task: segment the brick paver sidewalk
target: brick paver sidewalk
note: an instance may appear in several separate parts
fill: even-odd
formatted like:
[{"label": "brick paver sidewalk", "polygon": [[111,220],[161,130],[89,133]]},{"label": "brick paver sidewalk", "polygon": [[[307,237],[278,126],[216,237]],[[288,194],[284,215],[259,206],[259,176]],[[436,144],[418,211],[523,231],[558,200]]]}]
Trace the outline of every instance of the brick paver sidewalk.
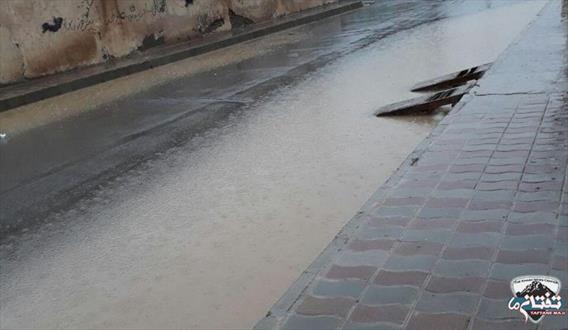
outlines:
[{"label": "brick paver sidewalk", "polygon": [[[470,97],[458,105],[367,204],[255,328],[317,329],[354,328],[361,329],[420,328],[443,329],[521,329],[538,327],[524,320],[519,312],[509,310],[508,302],[511,297],[510,282],[515,276],[531,274],[556,276],[568,287],[568,193],[566,175],[568,156],[568,21],[561,19],[561,13],[568,5],[566,1],[552,1],[515,43],[506,50]],[[546,316],[538,328],[568,328],[568,316]],[[568,291],[564,288],[560,296],[568,298]]]}]

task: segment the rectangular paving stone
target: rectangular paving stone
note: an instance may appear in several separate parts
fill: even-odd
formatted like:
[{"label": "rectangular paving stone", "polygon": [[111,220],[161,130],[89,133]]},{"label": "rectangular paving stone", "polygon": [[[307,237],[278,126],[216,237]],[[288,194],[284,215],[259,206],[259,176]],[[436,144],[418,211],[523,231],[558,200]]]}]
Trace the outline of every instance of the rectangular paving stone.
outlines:
[{"label": "rectangular paving stone", "polygon": [[460,222],[457,228],[457,232],[462,233],[476,233],[493,232],[497,233],[501,232],[501,231],[504,226],[504,221],[496,221],[464,221]]},{"label": "rectangular paving stone", "polygon": [[508,210],[512,207],[513,203],[512,201],[504,200],[495,200],[473,199],[469,205],[468,204],[468,209],[473,210],[497,210],[501,209],[504,210]]},{"label": "rectangular paving stone", "polygon": [[489,277],[493,279],[500,280],[509,281],[513,279],[514,277],[525,274],[540,274],[544,272],[548,268],[540,264],[527,263],[523,264],[509,264],[495,263],[492,268]]},{"label": "rectangular paving stone", "polygon": [[432,229],[422,229],[424,230],[416,229],[406,229],[401,239],[403,241],[410,241],[414,242],[419,241],[425,241],[441,243],[445,243],[451,239],[452,233],[450,230]]},{"label": "rectangular paving stone", "polygon": [[387,270],[408,270],[427,271],[431,270],[433,266],[437,259],[437,257],[425,255],[407,256],[391,255],[384,265],[383,268]]},{"label": "rectangular paving stone", "polygon": [[344,318],[355,303],[356,300],[342,297],[328,298],[319,298],[308,295],[304,299],[296,309],[296,313],[301,315],[316,316],[334,316],[340,318]]},{"label": "rectangular paving stone", "polygon": [[365,240],[356,239],[348,244],[348,249],[359,252],[363,251],[374,250],[390,250],[396,241],[389,239]]},{"label": "rectangular paving stone", "polygon": [[309,317],[297,315],[291,315],[286,321],[282,327],[282,329],[293,330],[305,329],[324,330],[335,329],[339,329],[344,320],[336,318],[330,317]]},{"label": "rectangular paving stone", "polygon": [[453,227],[457,220],[455,219],[425,219],[417,218],[413,220],[408,224],[408,229],[419,229],[423,230],[438,229],[445,229]]},{"label": "rectangular paving stone", "polygon": [[374,274],[377,270],[377,267],[367,266],[347,266],[333,265],[324,277],[331,279],[359,279],[365,281],[369,280]]},{"label": "rectangular paving stone", "polygon": [[506,264],[538,263],[544,264],[548,264],[550,259],[550,250],[546,249],[542,250],[531,249],[529,250],[515,250],[511,251],[507,250],[501,250],[498,252],[496,262]]},{"label": "rectangular paving stone", "polygon": [[402,235],[405,229],[401,227],[391,226],[383,226],[381,227],[376,227],[366,228],[358,233],[358,238],[362,240],[390,239],[399,239]]},{"label": "rectangular paving stone", "polygon": [[423,218],[455,218],[459,216],[461,212],[461,208],[439,208],[423,207],[418,214],[418,217]]},{"label": "rectangular paving stone", "polygon": [[381,218],[369,217],[367,221],[367,224],[374,227],[395,226],[403,227],[407,226],[409,222],[414,218],[410,217],[385,217]]},{"label": "rectangular paving stone", "polygon": [[315,283],[312,293],[316,296],[329,297],[339,297],[358,298],[361,293],[366,286],[366,282],[357,280],[340,280],[332,281],[321,279]]},{"label": "rectangular paving stone", "polygon": [[453,247],[462,247],[460,248],[481,246],[495,247],[500,244],[501,234],[499,233],[483,232],[485,233],[456,233],[452,239],[448,244],[448,246]]},{"label": "rectangular paving stone", "polygon": [[388,257],[388,253],[386,251],[378,250],[372,250],[360,252],[354,252],[345,250],[340,253],[338,257],[335,261],[336,264],[344,266],[356,266],[365,265],[374,266],[378,267],[383,264]]},{"label": "rectangular paving stone", "polygon": [[470,316],[465,315],[461,314],[445,313],[432,313],[414,312],[408,324],[407,329],[430,329],[434,330],[451,329],[467,329],[470,320]]},{"label": "rectangular paving stone", "polygon": [[407,285],[421,287],[425,280],[428,275],[428,272],[412,271],[393,271],[381,270],[378,274],[374,281],[375,284],[385,286],[390,286],[394,285],[396,286]]},{"label": "rectangular paving stone", "polygon": [[376,210],[372,213],[373,215],[382,216],[403,216],[407,217],[410,216],[414,216],[419,209],[418,207],[412,206],[400,206],[398,207],[381,207]]},{"label": "rectangular paving stone", "polygon": [[[512,201],[516,193],[515,191],[505,190],[500,190],[496,191],[477,191],[472,195],[472,199],[477,200],[494,201],[507,203],[505,206],[512,204],[511,200]],[[504,208],[508,209],[510,207],[498,207],[500,208]],[[487,209],[493,209],[492,207]]]},{"label": "rectangular paving stone", "polygon": [[523,224],[557,224],[557,214],[552,212],[543,212],[525,213],[511,212],[507,218],[509,222]]},{"label": "rectangular paving stone", "polygon": [[491,264],[489,261],[477,260],[449,260],[441,259],[434,269],[432,273],[445,277],[486,277],[489,273],[489,271]]},{"label": "rectangular paving stone", "polygon": [[382,204],[384,206],[403,206],[420,205],[424,204],[425,200],[425,198],[421,197],[390,197],[385,200]]},{"label": "rectangular paving stone", "polygon": [[443,254],[443,259],[456,260],[478,259],[483,260],[490,260],[495,252],[495,248],[485,247],[471,247],[461,248],[451,247],[447,247]]},{"label": "rectangular paving stone", "polygon": [[505,300],[509,301],[512,296],[512,292],[510,288],[510,281],[502,281],[488,280],[483,296],[487,298],[494,299]]},{"label": "rectangular paving stone", "polygon": [[478,295],[454,293],[448,293],[444,294],[425,292],[419,299],[415,307],[416,311],[436,313],[445,313],[449,312],[454,313],[461,313],[468,314],[473,312],[479,299]]},{"label": "rectangular paving stone", "polygon": [[512,250],[542,249],[552,248],[553,244],[552,236],[548,235],[528,235],[524,236],[505,236],[501,244],[501,249]]},{"label": "rectangular paving stone", "polygon": [[471,198],[475,192],[474,188],[470,189],[459,189],[449,188],[445,190],[443,189],[438,189],[432,192],[431,196],[438,198],[457,197],[455,196],[462,198]]},{"label": "rectangular paving stone", "polygon": [[505,180],[509,180],[516,181],[520,180],[522,173],[512,172],[510,173],[504,173],[494,174],[488,173],[481,176],[480,180],[483,182],[497,182]]},{"label": "rectangular paving stone", "polygon": [[516,212],[526,213],[530,212],[549,211],[553,212],[557,210],[559,206],[559,202],[553,201],[517,201],[512,209]]},{"label": "rectangular paving stone", "polygon": [[354,309],[349,318],[350,321],[360,323],[369,323],[386,322],[396,324],[402,324],[410,310],[408,306],[400,305],[396,304],[392,305],[374,306],[359,304]]},{"label": "rectangular paving stone", "polygon": [[568,257],[561,256],[557,255],[556,255],[552,257],[552,261],[551,265],[552,269],[557,270],[568,270]]},{"label": "rectangular paving stone", "polygon": [[485,168],[484,173],[495,174],[516,173],[523,173],[523,168],[525,167],[521,164],[505,165],[492,164],[494,165],[489,165]]},{"label": "rectangular paving stone", "polygon": [[398,330],[402,329],[402,325],[384,322],[368,323],[361,323],[350,321],[349,321],[340,329],[345,330],[375,330],[379,329],[384,330]]},{"label": "rectangular paving stone", "polygon": [[562,183],[557,181],[550,181],[548,182],[540,182],[536,183],[528,182],[521,182],[518,189],[523,192],[527,192],[550,191],[557,191],[561,189]]},{"label": "rectangular paving stone", "polygon": [[500,210],[463,210],[459,218],[465,220],[471,220],[475,221],[484,220],[500,220],[507,219],[509,212],[508,210],[504,210],[498,209]]},{"label": "rectangular paving stone", "polygon": [[506,228],[505,233],[512,236],[522,236],[539,234],[548,235],[553,235],[555,229],[556,229],[554,225],[543,223],[525,224],[509,223]]},{"label": "rectangular paving stone", "polygon": [[469,201],[469,198],[431,198],[426,202],[425,207],[430,208],[462,208],[466,206]]},{"label": "rectangular paving stone", "polygon": [[419,241],[417,242],[401,242],[393,249],[393,253],[395,254],[407,256],[416,255],[432,255],[436,256],[440,253],[444,245],[440,243],[425,241]]},{"label": "rectangular paving stone", "polygon": [[417,289],[407,286],[384,286],[372,285],[362,294],[361,303],[369,305],[378,305],[397,304],[408,305],[413,303],[417,296]]},{"label": "rectangular paving stone", "polygon": [[[562,329],[568,329],[568,316],[567,318],[565,314],[564,316],[546,316],[540,323],[541,329],[546,330],[551,329],[549,330],[555,329],[553,330]],[[564,297],[565,295],[561,296]]]},{"label": "rectangular paving stone", "polygon": [[[517,318],[522,315],[517,311],[510,310],[508,307],[508,299],[494,299],[482,298],[479,307],[478,316],[486,320],[496,320],[513,319]],[[513,295],[511,291],[511,298]]]},{"label": "rectangular paving stone", "polygon": [[486,279],[475,277],[450,277],[432,276],[426,288],[426,291],[434,293],[481,293],[481,289]]},{"label": "rectangular paving stone", "polygon": [[518,181],[510,180],[509,181],[487,182],[479,182],[476,186],[476,190],[483,191],[489,191],[508,190],[512,191],[516,190],[519,184]]}]

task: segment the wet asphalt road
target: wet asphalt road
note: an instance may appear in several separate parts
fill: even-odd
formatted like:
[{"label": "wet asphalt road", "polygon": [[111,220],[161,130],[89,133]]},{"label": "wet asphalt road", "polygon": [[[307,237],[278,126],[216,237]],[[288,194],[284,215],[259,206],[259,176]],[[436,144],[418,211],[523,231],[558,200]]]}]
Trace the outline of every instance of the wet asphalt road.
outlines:
[{"label": "wet asphalt road", "polygon": [[493,60],[543,6],[538,2],[470,1],[427,2],[423,1],[386,2],[241,45],[250,49],[267,46],[255,56],[155,85],[145,83],[162,70],[181,70],[182,62],[128,78],[139,90],[93,110],[13,136],[0,147],[0,223],[2,227],[1,320],[10,327],[99,328],[144,327],[239,328],[251,326],[335,234],[341,226],[437,122],[429,117],[378,119],[371,116],[375,108],[411,96],[408,89],[414,82]]},{"label": "wet asphalt road", "polygon": [[[129,95],[118,101],[100,106],[93,110],[70,119],[56,122],[10,137],[7,143],[0,145],[0,202],[3,206],[0,216],[0,232],[9,232],[34,225],[55,210],[64,209],[90,192],[93,188],[126,171],[200,132],[216,125],[230,114],[241,110],[267,94],[305,77],[322,66],[341,57],[373,44],[390,35],[426,23],[481,10],[506,5],[504,1],[452,1],[448,2],[388,1],[379,3],[359,11],[281,33],[289,35],[288,39],[266,54],[166,83],[161,86]],[[137,79],[145,79],[142,73]]]}]

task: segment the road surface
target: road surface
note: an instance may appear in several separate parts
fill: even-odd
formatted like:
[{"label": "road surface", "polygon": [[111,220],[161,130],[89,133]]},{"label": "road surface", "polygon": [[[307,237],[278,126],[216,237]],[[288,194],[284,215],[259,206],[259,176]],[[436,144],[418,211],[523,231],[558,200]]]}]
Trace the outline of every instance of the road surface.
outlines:
[{"label": "road surface", "polygon": [[436,2],[410,1],[406,2],[378,2],[363,9],[205,55],[172,64],[25,107],[20,115],[2,118],[11,124],[8,141],[1,145],[0,172],[2,213],[0,325],[5,328],[250,328],[319,253],[342,226],[436,124],[437,117],[375,118],[372,114],[378,107],[413,96],[408,90],[415,82],[494,60],[537,14],[544,2],[462,1]]}]

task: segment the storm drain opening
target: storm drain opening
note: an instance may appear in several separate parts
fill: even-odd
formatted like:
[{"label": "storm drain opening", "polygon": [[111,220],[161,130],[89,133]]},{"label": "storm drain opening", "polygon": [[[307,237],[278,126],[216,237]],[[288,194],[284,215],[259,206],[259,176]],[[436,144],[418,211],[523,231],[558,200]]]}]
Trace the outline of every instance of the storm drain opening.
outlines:
[{"label": "storm drain opening", "polygon": [[471,88],[476,84],[473,83],[469,83],[463,86],[442,91],[427,96],[423,96],[388,105],[381,108],[375,112],[375,116],[400,115],[411,115],[433,111],[445,105],[449,105],[453,106],[459,102],[464,95],[468,93]]},{"label": "storm drain opening", "polygon": [[482,65],[476,66],[452,73],[436,78],[418,83],[410,91],[417,92],[427,91],[434,94],[414,98],[385,106],[375,112],[375,116],[398,115],[411,115],[419,113],[431,112],[443,106],[448,105],[455,106],[461,99],[475,84],[477,80],[481,78],[490,67],[492,63],[487,63]]},{"label": "storm drain opening", "polygon": [[457,87],[465,84],[469,81],[480,79],[490,67],[492,63],[488,63],[482,65],[476,66],[429,80],[418,83],[412,87],[411,91],[415,92],[430,91],[434,91]]}]

